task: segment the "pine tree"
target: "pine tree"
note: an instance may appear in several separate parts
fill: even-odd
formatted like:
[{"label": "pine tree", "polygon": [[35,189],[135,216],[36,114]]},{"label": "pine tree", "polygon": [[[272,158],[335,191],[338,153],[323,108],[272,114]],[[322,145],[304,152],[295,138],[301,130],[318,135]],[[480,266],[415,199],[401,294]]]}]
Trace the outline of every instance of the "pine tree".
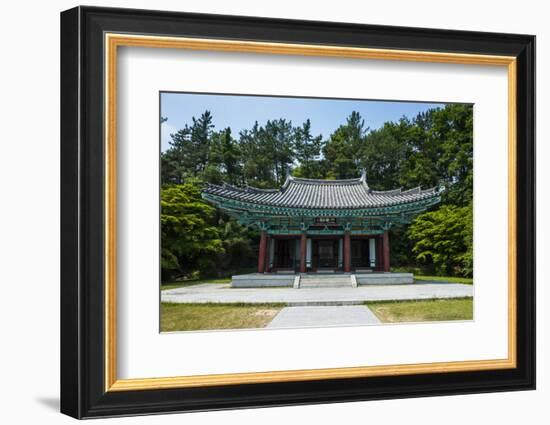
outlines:
[{"label": "pine tree", "polygon": [[359,112],[353,111],[347,119],[346,124],[342,125],[331,135],[329,140],[325,145],[323,149],[323,153],[329,167],[328,176],[330,178],[344,179],[357,177],[359,175],[361,166],[361,152],[366,134],[369,130]]},{"label": "pine tree", "polygon": [[312,178],[318,178],[319,176],[317,159],[321,152],[322,144],[322,136],[320,135],[314,137],[311,133],[311,123],[309,119],[307,119],[302,126],[295,129],[294,142],[294,147],[295,157],[299,164],[299,172],[301,177]]}]

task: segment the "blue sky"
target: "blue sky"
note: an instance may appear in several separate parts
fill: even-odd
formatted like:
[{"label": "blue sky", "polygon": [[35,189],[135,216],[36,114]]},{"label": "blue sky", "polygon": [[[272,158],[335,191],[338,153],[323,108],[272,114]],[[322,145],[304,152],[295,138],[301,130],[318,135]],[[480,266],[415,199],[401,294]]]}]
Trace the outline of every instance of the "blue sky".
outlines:
[{"label": "blue sky", "polygon": [[353,110],[360,112],[367,126],[374,130],[388,121],[396,121],[403,116],[411,118],[420,112],[437,107],[442,107],[446,104],[411,102],[300,98],[257,96],[178,93],[161,93],[161,116],[169,119],[161,125],[161,148],[164,152],[169,146],[170,135],[191,122],[193,117],[198,117],[206,110],[210,110],[213,116],[213,123],[217,131],[230,126],[235,138],[241,130],[250,129],[257,120],[261,126],[268,120],[283,118],[292,121],[294,126],[300,126],[308,117],[311,121],[312,133],[316,136],[321,133],[326,138],[343,123]]}]

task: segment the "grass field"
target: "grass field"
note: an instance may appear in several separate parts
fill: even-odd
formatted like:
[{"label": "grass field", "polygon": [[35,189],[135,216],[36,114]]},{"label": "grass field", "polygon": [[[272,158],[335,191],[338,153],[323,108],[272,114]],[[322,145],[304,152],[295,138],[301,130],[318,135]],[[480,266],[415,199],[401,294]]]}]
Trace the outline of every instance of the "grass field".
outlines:
[{"label": "grass field", "polygon": [[225,329],[237,329],[260,328],[265,327],[285,305],[281,304],[193,304],[161,303],[161,332]]},{"label": "grass field", "polygon": [[164,283],[161,286],[160,290],[172,289],[189,286],[201,284],[211,284],[230,283],[232,278],[220,278],[218,279],[195,279],[191,280],[179,281]]},{"label": "grass field", "polygon": [[392,301],[370,302],[366,303],[375,315],[384,323],[408,322],[435,321],[468,320],[473,320],[473,298],[462,298],[460,299],[421,300],[415,301]]},{"label": "grass field", "polygon": [[459,277],[436,276],[424,276],[416,275],[415,274],[414,279],[418,281],[426,281],[441,282],[458,283],[469,284],[473,284],[473,278]]}]

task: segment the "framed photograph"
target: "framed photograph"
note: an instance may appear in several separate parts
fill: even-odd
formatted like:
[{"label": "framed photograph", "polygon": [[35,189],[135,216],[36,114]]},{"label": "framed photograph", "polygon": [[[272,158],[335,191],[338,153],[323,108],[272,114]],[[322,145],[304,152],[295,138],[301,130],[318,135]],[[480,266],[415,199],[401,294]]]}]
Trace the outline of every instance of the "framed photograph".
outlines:
[{"label": "framed photograph", "polygon": [[120,9],[78,7],[61,13],[61,249],[61,412],[80,418],[535,389],[535,233],[534,130],[535,36]]}]

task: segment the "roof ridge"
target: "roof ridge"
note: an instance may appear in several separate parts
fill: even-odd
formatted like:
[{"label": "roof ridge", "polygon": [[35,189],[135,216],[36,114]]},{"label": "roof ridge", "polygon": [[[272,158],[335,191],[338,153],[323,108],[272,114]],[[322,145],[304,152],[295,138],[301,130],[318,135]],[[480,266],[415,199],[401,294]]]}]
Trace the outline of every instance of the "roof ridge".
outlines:
[{"label": "roof ridge", "polygon": [[[238,186],[224,182],[220,185],[206,182],[205,186],[208,187],[224,190],[231,190],[246,193],[283,193],[290,183],[297,182],[302,182],[314,184],[319,182],[326,184],[332,184],[361,183],[366,183],[362,178],[350,179],[329,180],[297,178],[295,177],[289,176],[281,188],[260,188],[247,185],[243,187]],[[369,193],[375,195],[399,195],[422,194],[436,194],[443,191],[442,189],[436,186],[424,189],[420,186],[413,187],[405,190],[401,187],[396,189],[386,190],[378,190],[372,189],[367,187]]]},{"label": "roof ridge", "polygon": [[219,185],[207,182],[206,185],[207,188],[213,188],[221,190],[231,190],[244,193],[270,193],[279,192],[279,189],[271,189],[259,188],[251,186],[246,185],[245,187],[241,187],[224,182],[222,185]]},{"label": "roof ridge", "polygon": [[330,184],[313,184],[308,181],[304,184],[296,184],[296,179],[291,177],[284,183],[288,186],[280,189],[261,189],[248,186],[244,188],[234,186],[226,183],[222,186],[214,184],[206,184],[203,193],[223,198],[233,199],[244,203],[277,206],[284,208],[319,208],[342,209],[375,208],[398,205],[427,200],[433,197],[433,203],[439,202],[440,188],[422,189],[418,187],[403,192],[402,188],[386,191],[369,190],[363,179],[356,179],[348,179],[341,184],[333,184],[342,180],[320,180]]},{"label": "roof ridge", "polygon": [[391,196],[401,194],[403,191],[401,186],[400,188],[388,190],[376,190],[372,189],[371,188],[370,193],[378,195],[387,195]]},{"label": "roof ridge", "polygon": [[408,194],[406,195],[413,194],[420,194],[421,192],[421,186],[417,186],[406,190],[401,193],[404,194]]},{"label": "roof ridge", "polygon": [[445,189],[437,186],[433,186],[435,187],[425,188],[427,189],[421,189],[420,193],[423,194],[433,193],[436,194],[441,192]]},{"label": "roof ridge", "polygon": [[339,184],[362,183],[362,178],[340,179],[320,179],[304,178],[292,177],[290,181],[298,183],[319,184]]}]

